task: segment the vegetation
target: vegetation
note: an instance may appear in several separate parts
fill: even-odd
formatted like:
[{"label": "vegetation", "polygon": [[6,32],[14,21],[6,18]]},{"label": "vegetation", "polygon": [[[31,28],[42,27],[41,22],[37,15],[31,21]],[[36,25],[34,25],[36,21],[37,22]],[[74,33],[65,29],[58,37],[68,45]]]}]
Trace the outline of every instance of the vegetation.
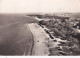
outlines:
[{"label": "vegetation", "polygon": [[[79,33],[77,29],[80,29],[80,19],[71,18],[69,19],[61,19],[59,16],[57,19],[53,19],[55,18],[48,20],[42,20],[38,23],[44,26],[47,26],[45,27],[49,29],[49,32],[52,32],[52,36],[54,36],[58,38],[61,38],[63,40],[71,41],[70,42],[58,44],[62,46],[63,46],[63,51],[67,53],[59,52],[55,54],[57,55],[61,55],[59,54],[66,55],[80,55],[80,31]],[[50,50],[51,54],[49,55],[55,55],[54,52],[54,50],[57,48],[50,48]],[[65,48],[65,46],[66,46],[66,47]],[[67,46],[68,46],[68,47],[67,48]],[[72,48],[69,48],[70,47]]]},{"label": "vegetation", "polygon": [[[48,45],[50,53],[50,55],[80,55],[80,32],[77,30],[80,30],[80,14],[76,14],[72,13],[74,14],[66,13],[67,14],[58,15],[60,14],[52,15],[48,14],[42,15],[30,15],[28,16],[35,17],[36,17],[40,19],[44,19],[40,21],[39,20],[39,25],[43,28],[44,28],[44,26],[49,30],[44,29],[45,30],[48,35],[49,33],[50,38],[53,39],[53,42],[52,40],[50,44],[53,43],[52,45],[50,46],[54,45],[54,41],[55,42],[57,42],[57,40],[54,40],[54,38],[55,36],[58,40],[59,37],[61,40],[67,40],[67,42],[60,42],[60,44],[58,44],[58,47],[49,47],[49,44]],[[62,48],[60,48],[61,45]],[[62,16],[63,15],[65,16]]]}]

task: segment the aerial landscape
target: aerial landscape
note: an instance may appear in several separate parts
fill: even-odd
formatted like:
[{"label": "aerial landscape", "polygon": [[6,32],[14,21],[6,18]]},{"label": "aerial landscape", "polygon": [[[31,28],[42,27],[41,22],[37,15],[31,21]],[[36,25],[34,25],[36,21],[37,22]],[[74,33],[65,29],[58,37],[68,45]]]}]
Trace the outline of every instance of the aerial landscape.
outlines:
[{"label": "aerial landscape", "polygon": [[64,13],[60,14],[58,13],[57,15],[57,12],[54,16],[54,13],[52,16],[52,14],[38,15],[40,14],[35,15],[37,14],[31,15],[27,15],[34,18],[35,18],[39,20],[39,23],[38,23],[44,30],[48,35],[48,36],[49,37],[45,38],[47,47],[48,47],[49,51],[48,50],[49,54],[49,55],[53,56],[51,55],[80,55],[80,38],[79,40],[80,36],[80,14],[78,13]]},{"label": "aerial landscape", "polygon": [[[79,56],[80,54],[80,8],[77,8],[77,6],[80,6],[80,0],[73,0],[75,1],[69,0],[59,0],[61,1],[55,0],[57,1],[53,0],[49,1],[50,0],[38,0],[40,1],[34,0],[35,1],[29,0],[1,0],[0,3],[0,56]],[[74,3],[79,4],[75,6],[74,7]],[[62,5],[62,1],[64,2]],[[48,7],[53,6],[50,8]],[[64,5],[63,7],[61,6]],[[56,4],[56,8],[55,6]],[[70,8],[69,6],[70,4]],[[31,4],[32,3],[34,4]],[[57,5],[58,4],[60,5]]]}]

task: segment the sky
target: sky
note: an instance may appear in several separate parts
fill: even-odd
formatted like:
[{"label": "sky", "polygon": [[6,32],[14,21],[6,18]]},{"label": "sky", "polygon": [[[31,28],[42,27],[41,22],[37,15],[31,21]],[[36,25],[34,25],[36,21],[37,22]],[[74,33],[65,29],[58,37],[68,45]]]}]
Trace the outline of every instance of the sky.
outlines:
[{"label": "sky", "polygon": [[76,13],[80,12],[80,0],[0,0],[0,13],[48,13],[61,12],[67,12]]}]

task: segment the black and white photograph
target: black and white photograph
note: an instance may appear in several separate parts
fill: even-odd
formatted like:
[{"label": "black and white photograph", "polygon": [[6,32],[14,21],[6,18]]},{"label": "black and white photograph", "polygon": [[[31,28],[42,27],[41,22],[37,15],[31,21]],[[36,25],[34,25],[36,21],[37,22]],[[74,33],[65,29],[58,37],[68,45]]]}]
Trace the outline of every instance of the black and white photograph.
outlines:
[{"label": "black and white photograph", "polygon": [[0,0],[0,56],[80,56],[80,0]]}]

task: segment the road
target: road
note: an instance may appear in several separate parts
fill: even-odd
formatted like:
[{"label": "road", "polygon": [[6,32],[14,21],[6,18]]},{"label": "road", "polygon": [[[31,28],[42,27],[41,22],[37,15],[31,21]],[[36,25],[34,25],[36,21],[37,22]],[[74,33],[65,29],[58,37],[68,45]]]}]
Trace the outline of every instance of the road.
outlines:
[{"label": "road", "polygon": [[29,26],[25,26],[25,24],[29,23],[33,23],[37,22],[37,20],[32,18],[25,17],[23,14],[23,16],[19,15],[0,15],[0,55],[31,55],[31,50],[33,43],[33,36],[31,32],[28,27]]}]

